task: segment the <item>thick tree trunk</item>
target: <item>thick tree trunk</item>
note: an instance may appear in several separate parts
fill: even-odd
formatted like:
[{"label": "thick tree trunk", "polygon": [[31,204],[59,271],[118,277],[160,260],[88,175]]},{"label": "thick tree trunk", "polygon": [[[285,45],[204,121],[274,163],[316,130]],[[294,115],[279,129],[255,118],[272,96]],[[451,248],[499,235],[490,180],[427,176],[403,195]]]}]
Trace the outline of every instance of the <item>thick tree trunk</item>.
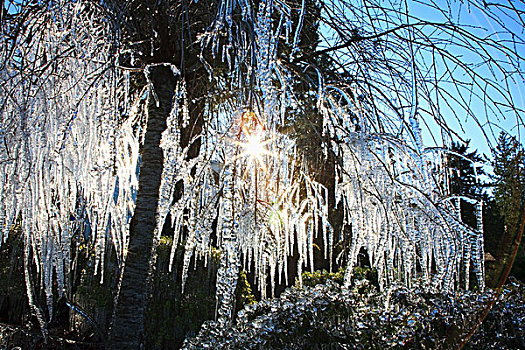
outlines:
[{"label": "thick tree trunk", "polygon": [[141,154],[141,161],[139,183],[135,212],[130,224],[130,234],[127,255],[119,287],[119,292],[115,309],[111,337],[111,349],[139,349],[144,331],[144,313],[146,302],[148,281],[153,253],[159,191],[163,166],[163,152],[160,147],[161,135],[166,128],[166,119],[170,112],[172,105],[176,81],[175,77],[169,68],[162,66],[157,66],[150,69],[150,76],[158,102],[158,106],[155,98],[151,98],[148,108],[148,116],[147,128]]}]

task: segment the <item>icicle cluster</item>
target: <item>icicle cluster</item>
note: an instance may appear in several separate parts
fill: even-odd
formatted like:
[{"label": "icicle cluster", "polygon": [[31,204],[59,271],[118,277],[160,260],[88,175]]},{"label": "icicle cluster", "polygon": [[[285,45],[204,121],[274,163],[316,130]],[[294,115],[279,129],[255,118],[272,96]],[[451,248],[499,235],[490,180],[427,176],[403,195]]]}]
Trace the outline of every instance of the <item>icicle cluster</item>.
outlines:
[{"label": "icicle cluster", "polygon": [[[385,286],[399,279],[410,285],[414,280],[421,279],[430,287],[448,291],[454,290],[464,278],[468,288],[469,265],[473,264],[479,286],[484,287],[482,228],[471,229],[457,216],[458,210],[442,193],[437,182],[432,178],[427,164],[432,164],[431,159],[412,150],[389,136],[358,132],[339,134],[335,133],[336,147],[342,156],[343,164],[336,180],[336,195],[338,206],[342,206],[344,215],[343,225],[351,228],[351,243],[349,247],[346,283],[350,283],[351,275],[359,253],[363,250],[368,253],[370,264],[378,269],[380,286]],[[478,225],[482,222],[480,206],[477,214]]]},{"label": "icicle cluster", "polygon": [[[9,231],[19,217],[22,222],[23,233],[32,250],[32,256],[48,300],[48,308],[52,316],[52,304],[53,273],[55,272],[59,295],[69,286],[64,279],[68,274],[71,250],[84,243],[94,247],[95,269],[103,278],[104,256],[113,248],[119,261],[124,257],[127,243],[128,222],[134,211],[134,196],[137,189],[137,167],[139,159],[139,146],[136,126],[138,109],[125,103],[130,99],[126,76],[113,69],[112,55],[113,49],[108,39],[115,35],[114,29],[104,22],[95,20],[96,16],[83,2],[53,2],[43,15],[30,17],[25,25],[29,28],[38,28],[38,44],[16,46],[15,59],[7,60],[1,73],[3,82],[0,97],[0,155],[2,187],[0,194],[0,243],[6,239]],[[26,32],[18,41],[31,43],[33,33]],[[11,43],[6,40],[0,43],[3,54],[9,50]]]},{"label": "icicle cluster", "polygon": [[[251,89],[248,94],[240,93],[238,101],[228,101],[217,109],[221,112],[209,117],[208,133],[204,137],[199,159],[188,162],[184,160],[185,149],[181,149],[175,128],[170,121],[162,142],[165,153],[165,174],[173,167],[174,174],[162,178],[160,213],[170,211],[175,234],[173,241],[172,260],[184,226],[187,231],[183,264],[183,278],[186,278],[192,258],[207,257],[213,243],[221,250],[221,263],[218,275],[219,320],[224,324],[231,314],[232,300],[239,268],[254,272],[261,294],[265,296],[268,275],[272,292],[276,283],[289,282],[287,259],[296,249],[299,253],[298,270],[302,272],[303,266],[314,270],[314,237],[321,233],[327,243],[325,250],[326,258],[332,253],[333,231],[328,219],[328,189],[310,178],[308,168],[301,162],[293,139],[278,132],[277,127],[285,118],[286,108],[295,104],[289,74],[277,61],[277,43],[280,35],[290,36],[290,9],[278,1],[276,6],[270,1],[262,1],[254,18],[251,9],[243,8],[243,21],[253,20],[255,43],[249,35],[235,46],[240,51],[234,52],[235,61],[228,59],[230,53],[222,56],[232,65],[234,79],[245,89]],[[214,28],[233,30],[228,21],[233,3],[223,2],[219,7],[219,18],[224,18],[224,22],[217,23]],[[181,199],[172,204],[174,185],[182,180],[184,190]],[[212,52],[218,51],[213,32],[203,39],[203,45],[211,45]],[[240,57],[250,57],[248,74],[243,74]],[[218,217],[216,242],[213,242],[212,222]],[[159,215],[158,228],[163,226],[166,215]],[[278,26],[274,22],[273,17],[280,18]],[[249,98],[256,99],[251,107]],[[277,87],[274,81],[276,76],[279,82]],[[276,7],[280,11],[274,16]],[[234,47],[226,47],[227,52]]]},{"label": "icicle cluster", "polygon": [[[442,184],[433,175],[441,160],[433,161],[422,149],[421,132],[416,114],[413,110],[409,117],[414,148],[409,143],[409,133],[396,136],[372,131],[385,127],[377,125],[371,111],[358,97],[361,93],[357,86],[352,97],[333,86],[325,86],[322,74],[318,71],[318,108],[323,119],[323,133],[331,138],[332,144],[326,146],[342,159],[337,172],[335,197],[344,214],[343,230],[349,227],[351,232],[350,244],[347,248],[348,262],[346,280],[348,284],[358,255],[364,249],[368,254],[371,265],[377,267],[382,287],[400,279],[408,284],[420,278],[430,287],[448,291],[458,287],[461,279],[468,286],[468,266],[474,266],[479,285],[483,287],[483,257],[482,228],[471,229],[458,218],[456,209],[446,197]],[[232,57],[246,57],[250,47],[256,45],[255,62],[249,61],[249,69],[255,69],[255,86],[250,86],[250,79],[243,80],[242,61],[230,61],[233,76],[237,77],[239,85],[256,93],[256,120],[263,125],[257,136],[263,150],[256,155],[250,153],[250,137],[243,131],[244,115],[251,113],[243,96],[216,115],[218,128],[213,129],[214,152],[205,146],[201,153],[212,159],[204,173],[210,178],[200,181],[206,184],[199,193],[200,208],[207,207],[208,214],[203,216],[209,223],[216,214],[216,206],[224,208],[224,194],[214,206],[203,191],[214,198],[224,189],[221,181],[214,186],[212,164],[219,165],[220,169],[235,167],[234,211],[221,211],[219,217],[225,222],[233,221],[236,233],[235,251],[241,259],[243,268],[254,271],[262,296],[266,294],[266,282],[269,275],[270,285],[287,279],[287,258],[297,249],[299,256],[297,269],[299,274],[305,266],[313,269],[313,239],[321,234],[325,243],[325,256],[329,257],[333,249],[334,233],[328,218],[328,190],[309,176],[310,171],[298,156],[294,140],[278,132],[277,127],[285,118],[285,109],[298,105],[289,80],[292,73],[278,63],[277,45],[279,36],[289,37],[290,9],[280,2],[262,1],[254,17],[250,18],[253,9],[242,6],[245,21],[253,20],[255,43],[246,35],[235,44],[224,49],[242,48],[238,52],[230,53]],[[204,255],[208,247],[197,248],[195,241],[211,243],[209,230],[191,230],[185,247]],[[235,3],[225,1],[220,7],[225,20],[216,25],[231,30],[231,11]],[[219,231],[219,250],[231,252],[231,246],[221,239],[228,233]],[[220,287],[234,283],[230,277],[218,281]],[[221,276],[226,275],[227,266],[221,265]],[[481,223],[481,213],[478,209],[478,222]],[[341,95],[346,103],[340,104]],[[217,154],[225,154],[221,160]],[[217,42],[212,39],[205,44]],[[338,238],[344,234],[337,231]]]},{"label": "icicle cluster", "polygon": [[[359,86],[351,97],[337,87],[325,85],[323,75],[318,71],[318,108],[323,127],[323,134],[333,141],[325,147],[324,152],[332,151],[340,157],[336,176],[335,201],[344,214],[341,232],[335,232],[328,217],[329,190],[310,176],[310,170],[300,157],[294,139],[279,132],[278,127],[286,118],[286,109],[300,104],[292,91],[291,72],[278,63],[277,52],[278,37],[292,37],[290,10],[282,2],[262,1],[257,9],[242,6],[242,20],[253,23],[253,35],[237,36],[238,42],[221,48],[216,37],[221,30],[238,30],[230,16],[236,3],[225,1],[219,5],[219,20],[203,40],[203,47],[209,47],[230,64],[232,78],[241,89],[237,101],[222,102],[208,117],[208,127],[198,159],[185,161],[186,150],[180,148],[176,118],[171,116],[162,142],[165,153],[165,176],[161,189],[159,229],[164,223],[165,213],[170,212],[175,233],[172,260],[184,227],[187,232],[183,265],[183,279],[187,276],[192,259],[207,258],[213,245],[222,253],[218,279],[219,322],[226,324],[232,312],[232,299],[239,268],[253,272],[260,292],[265,297],[269,281],[272,291],[276,283],[289,282],[287,258],[298,252],[297,270],[299,279],[304,268],[314,269],[314,237],[323,236],[325,256],[331,263],[334,241],[350,230],[349,244],[344,251],[348,259],[346,281],[348,286],[359,252],[367,251],[371,266],[377,268],[382,288],[400,279],[409,285],[420,279],[428,288],[451,291],[463,281],[467,287],[469,266],[474,266],[479,285],[483,287],[483,259],[482,228],[473,229],[462,223],[451,200],[445,198],[442,180],[433,175],[443,162],[438,153],[434,158],[423,151],[417,117],[413,112],[409,118],[415,140],[410,141],[409,133],[397,135],[379,133],[365,101],[359,99]],[[183,181],[183,198],[172,204],[174,185]],[[184,102],[172,114],[184,113]],[[216,232],[211,228],[218,217]]]},{"label": "icicle cluster", "polygon": [[[304,268],[314,269],[314,237],[323,237],[325,258],[331,260],[335,240],[350,230],[346,283],[350,282],[352,269],[361,250],[368,252],[371,265],[377,268],[381,287],[402,279],[407,285],[420,278],[427,286],[452,291],[468,274],[471,265],[483,287],[483,254],[481,206],[478,202],[478,227],[474,229],[462,224],[453,199],[447,199],[434,172],[441,160],[434,161],[423,151],[416,112],[409,116],[411,132],[376,131],[397,123],[389,120],[380,126],[382,116],[360,99],[359,86],[352,97],[335,86],[326,85],[318,69],[317,108],[322,119],[322,137],[332,141],[324,145],[323,154],[334,153],[337,157],[335,198],[329,198],[329,190],[313,178],[292,137],[279,132],[289,110],[301,104],[293,89],[294,72],[279,62],[277,52],[283,40],[295,56],[305,10],[305,2],[300,6],[297,27],[292,29],[292,9],[282,0],[264,0],[254,9],[251,1],[220,1],[216,21],[201,39],[202,47],[229,64],[232,86],[238,87],[237,100],[223,101],[206,109],[206,126],[201,134],[202,146],[198,157],[187,160],[188,147],[181,147],[179,119],[186,125],[190,117],[184,81],[180,79],[161,144],[165,156],[158,208],[157,234],[161,232],[169,212],[174,231],[172,257],[184,235],[183,279],[187,276],[192,260],[207,258],[212,247],[220,249],[221,261],[218,278],[219,322],[226,324],[233,310],[232,301],[239,269],[251,270],[264,297],[268,278],[271,285],[294,278],[287,275],[289,257],[298,251],[298,276]],[[0,100],[0,176],[3,185],[0,191],[0,237],[4,240],[19,214],[50,302],[53,271],[57,273],[59,291],[64,290],[72,242],[90,241],[95,248],[95,266],[103,277],[104,256],[113,248],[120,263],[125,256],[128,237],[128,223],[133,214],[138,181],[139,149],[147,99],[154,98],[154,91],[132,92],[127,75],[113,65],[109,38],[116,33],[106,22],[94,20],[81,2],[74,2],[48,13],[57,18],[31,18],[43,37],[39,45],[20,46],[19,59],[13,59],[0,73],[4,82]],[[329,217],[331,199],[342,209],[344,220],[341,232],[335,232]],[[232,18],[237,6],[241,10],[240,25]],[[182,183],[182,192],[175,202],[175,186]],[[227,42],[218,40],[224,31],[229,33]],[[40,75],[28,66],[44,67]],[[75,55],[63,54],[73,46]],[[416,146],[409,140],[414,133]],[[207,66],[213,79],[213,67]]]}]

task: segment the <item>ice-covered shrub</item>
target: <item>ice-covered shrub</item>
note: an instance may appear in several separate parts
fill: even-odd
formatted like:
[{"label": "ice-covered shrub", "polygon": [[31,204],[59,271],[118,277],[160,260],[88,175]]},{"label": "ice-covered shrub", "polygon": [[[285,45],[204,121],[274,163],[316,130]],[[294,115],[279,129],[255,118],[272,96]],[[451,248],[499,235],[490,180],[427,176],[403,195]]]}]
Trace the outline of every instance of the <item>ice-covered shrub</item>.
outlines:
[{"label": "ice-covered shrub", "polygon": [[[460,292],[445,295],[424,292],[423,288],[394,285],[382,293],[366,279],[356,281],[349,290],[329,279],[325,284],[318,284],[314,287],[290,288],[277,299],[265,300],[253,305],[248,305],[239,313],[235,324],[225,332],[219,329],[214,321],[205,323],[197,337],[186,340],[185,349],[209,348],[218,349],[384,349],[442,349],[449,348],[463,339],[475,324],[483,310],[494,296],[494,292]],[[515,282],[504,289],[485,321],[466,346],[470,348],[496,348],[518,349],[524,346],[523,320],[525,315],[524,297],[525,293],[523,286]]]}]

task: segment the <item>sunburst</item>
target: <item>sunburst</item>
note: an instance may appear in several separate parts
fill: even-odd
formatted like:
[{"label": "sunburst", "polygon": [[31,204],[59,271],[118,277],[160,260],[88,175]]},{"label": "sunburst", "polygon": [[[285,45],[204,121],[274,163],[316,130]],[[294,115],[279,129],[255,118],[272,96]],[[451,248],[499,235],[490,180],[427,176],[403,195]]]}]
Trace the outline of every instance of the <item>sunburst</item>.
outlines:
[{"label": "sunburst", "polygon": [[272,152],[265,147],[274,140],[271,138],[264,140],[264,132],[257,132],[259,133],[245,134],[245,142],[236,141],[235,143],[243,148],[243,152],[238,155],[235,159],[246,157],[253,162],[258,164],[264,170],[266,170],[264,156],[273,156]]}]

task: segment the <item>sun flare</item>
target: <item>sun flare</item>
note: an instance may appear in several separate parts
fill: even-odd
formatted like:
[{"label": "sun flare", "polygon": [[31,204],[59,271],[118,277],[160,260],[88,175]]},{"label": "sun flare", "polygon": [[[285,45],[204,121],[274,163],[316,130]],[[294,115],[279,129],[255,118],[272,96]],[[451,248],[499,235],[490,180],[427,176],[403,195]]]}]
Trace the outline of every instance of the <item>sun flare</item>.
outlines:
[{"label": "sun flare", "polygon": [[238,142],[238,145],[244,149],[242,153],[237,157],[247,157],[252,160],[257,162],[260,166],[265,167],[264,155],[271,155],[271,152],[265,146],[272,141],[269,139],[263,140],[263,133],[255,133],[246,135],[246,139],[245,142]]},{"label": "sun flare", "polygon": [[254,135],[249,135],[247,138],[247,142],[241,145],[244,147],[244,148],[247,155],[254,158],[259,159],[267,152],[264,146],[265,146],[265,142],[262,141],[261,136],[262,135],[256,134]]}]

